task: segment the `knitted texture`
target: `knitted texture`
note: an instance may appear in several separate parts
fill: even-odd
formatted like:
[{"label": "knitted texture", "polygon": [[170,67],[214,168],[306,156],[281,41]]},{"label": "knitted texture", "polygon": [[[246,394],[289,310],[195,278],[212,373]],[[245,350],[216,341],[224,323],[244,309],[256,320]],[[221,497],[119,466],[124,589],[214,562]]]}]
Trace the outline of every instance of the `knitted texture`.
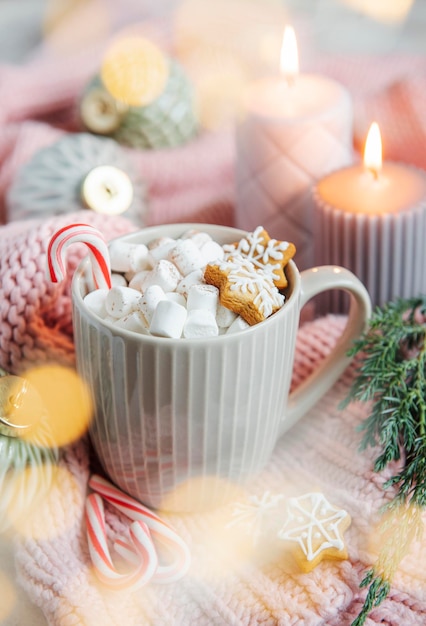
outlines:
[{"label": "knitted texture", "polygon": [[[0,92],[2,99],[0,118],[0,224],[15,219],[7,204],[6,194],[20,167],[28,161],[36,151],[55,142],[63,133],[82,131],[77,111],[81,95],[88,82],[98,70],[106,42],[97,42],[66,55],[53,57],[47,45],[36,51],[31,61],[16,68],[0,64]],[[381,122],[385,144],[385,158],[404,160],[426,168],[426,154],[424,150],[426,135],[422,115],[426,86],[422,76],[425,72],[425,59],[422,55],[388,56],[384,59],[365,56],[321,56],[308,49],[304,53],[310,61],[305,70],[323,73],[339,81],[349,89],[355,103],[355,147],[363,148],[368,127],[374,118]],[[136,173],[149,189],[149,214],[146,219],[148,224],[199,220],[233,225],[234,175],[235,153],[232,128],[222,128],[212,132],[202,132],[182,147],[159,150],[130,150]],[[135,25],[132,32],[150,37],[164,48],[171,48],[171,38],[163,23],[146,22]]]},{"label": "knitted texture", "polygon": [[[282,438],[265,470],[248,484],[246,493],[241,493],[241,502],[247,494],[261,496],[266,492],[295,496],[318,489],[335,505],[348,511],[353,523],[345,535],[349,556],[348,561],[325,561],[309,574],[300,573],[286,560],[278,540],[262,535],[256,547],[241,541],[245,529],[236,525],[231,531],[233,504],[203,514],[185,515],[164,515],[188,543],[192,556],[191,570],[180,582],[167,585],[149,584],[137,592],[109,591],[100,584],[91,570],[83,518],[83,508],[90,468],[90,452],[85,440],[65,450],[56,481],[48,497],[27,522],[18,541],[16,556],[20,581],[32,600],[43,610],[49,624],[61,626],[91,625],[119,626],[216,625],[347,626],[361,609],[363,595],[358,586],[366,567],[373,562],[377,535],[374,528],[380,507],[386,500],[381,478],[371,471],[373,453],[358,454],[359,437],[354,429],[366,415],[365,406],[353,405],[343,412],[338,409],[338,403],[347,392],[352,373],[350,368],[335,386],[300,423]],[[388,599],[367,618],[367,624],[420,625],[426,622],[426,591],[424,575],[418,566],[426,556],[426,545],[417,545],[401,565]],[[345,322],[345,317],[328,316],[306,324],[298,332],[293,386],[297,386],[333,348]],[[111,540],[127,531],[127,522],[106,505],[107,532]]]},{"label": "knitted texture", "polygon": [[[0,115],[0,224],[14,220],[13,207],[8,205],[7,193],[20,168],[40,149],[51,145],[65,133],[82,132],[83,128],[78,112],[81,96],[88,82],[98,72],[107,40],[101,44],[97,43],[56,59],[41,48],[31,61],[16,68],[0,65],[0,93],[2,97],[2,108]],[[232,133],[225,129],[215,132],[201,131],[181,146],[164,148],[160,150],[140,150],[126,149],[136,177],[144,183],[148,191],[149,213],[145,218],[146,223],[155,223],[193,221],[232,224],[234,190],[233,185],[234,150]],[[147,20],[131,29],[134,35],[148,36],[166,50],[170,47],[170,37],[166,40],[162,21],[151,22]]]},{"label": "knitted texture", "polygon": [[50,238],[56,230],[67,223],[80,222],[90,223],[102,232],[107,240],[134,229],[133,225],[124,218],[111,218],[88,211],[82,211],[44,221],[15,222],[3,227],[0,242],[0,366],[10,372],[17,373],[36,363],[54,361],[70,365],[74,363],[74,349],[72,335],[70,280],[78,262],[88,252],[85,244],[77,244],[67,249],[68,274],[67,279],[60,283],[54,284],[46,281],[46,250]]},{"label": "knitted texture", "polygon": [[[375,559],[377,510],[386,499],[381,478],[372,471],[373,450],[359,455],[356,427],[367,415],[368,407],[356,404],[341,412],[337,403],[347,393],[352,374],[350,369],[333,388],[278,444],[266,469],[247,486],[247,493],[260,496],[266,491],[294,496],[319,488],[334,505],[347,509],[353,521],[345,535],[350,559],[339,563],[324,562],[309,574],[301,574],[288,567],[279,545],[262,537],[254,554],[242,549],[227,524],[232,518],[232,505],[207,514],[168,517],[190,546],[193,561],[189,574],[178,583],[164,586],[150,584],[136,594],[106,591],[91,571],[82,513],[92,457],[86,440],[64,450],[55,482],[47,498],[27,520],[17,536],[16,559],[21,584],[53,626],[159,626],[214,625],[347,626],[358,613],[365,593],[358,586],[365,570]],[[126,219],[100,216],[86,212],[40,222],[17,222],[0,228],[0,366],[17,373],[32,364],[51,360],[74,364],[69,278],[57,286],[45,281],[45,256],[48,239],[55,229],[69,221],[89,221],[111,238],[134,228]],[[0,224],[14,219],[6,203],[7,192],[18,171],[42,147],[51,145],[66,133],[81,131],[76,107],[87,81],[97,72],[105,41],[90,45],[81,45],[70,54],[53,54],[48,44],[33,52],[31,60],[19,67],[0,65]],[[401,159],[426,168],[424,115],[424,56],[376,58],[313,55],[306,71],[318,71],[337,79],[349,89],[355,100],[355,145],[361,149],[370,122],[377,116],[386,140],[386,158]],[[232,224],[234,155],[232,131],[226,128],[216,132],[205,132],[186,145],[176,149],[128,152],[140,177],[148,185],[150,210],[147,223],[198,221]],[[388,599],[367,618],[367,625],[420,626],[426,623],[426,578],[419,565],[425,562],[426,546],[416,544],[400,566]],[[299,331],[292,387],[298,385],[332,348],[345,320],[329,316],[303,326]],[[128,529],[122,517],[106,506],[107,529],[111,539]],[[140,31],[167,47],[171,38],[164,31],[145,23]],[[68,277],[86,249],[78,244],[68,250]],[[117,23],[124,18],[122,3],[116,3]],[[145,2],[137,0],[138,11]]]}]

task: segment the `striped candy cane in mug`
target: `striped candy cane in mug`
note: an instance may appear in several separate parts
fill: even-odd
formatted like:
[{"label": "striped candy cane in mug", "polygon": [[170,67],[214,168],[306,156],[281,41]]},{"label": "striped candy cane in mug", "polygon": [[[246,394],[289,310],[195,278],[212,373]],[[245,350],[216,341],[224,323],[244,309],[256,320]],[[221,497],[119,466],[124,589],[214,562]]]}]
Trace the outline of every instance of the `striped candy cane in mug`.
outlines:
[{"label": "striped candy cane in mug", "polygon": [[52,282],[60,282],[65,278],[66,272],[66,264],[65,251],[68,246],[75,243],[83,243],[88,247],[91,260],[92,271],[95,285],[98,289],[111,289],[111,273],[109,253],[107,244],[101,232],[89,224],[75,223],[66,226],[58,230],[51,238],[49,242],[47,252],[48,276]]}]

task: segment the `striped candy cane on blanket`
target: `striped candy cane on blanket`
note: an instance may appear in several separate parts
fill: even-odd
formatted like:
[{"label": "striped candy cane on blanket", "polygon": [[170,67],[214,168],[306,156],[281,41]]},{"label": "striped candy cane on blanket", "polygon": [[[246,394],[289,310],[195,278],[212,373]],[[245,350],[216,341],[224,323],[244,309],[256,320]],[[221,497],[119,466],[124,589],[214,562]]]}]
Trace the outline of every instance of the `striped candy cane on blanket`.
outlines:
[{"label": "striped candy cane on blanket", "polygon": [[151,580],[158,566],[158,560],[155,548],[152,541],[148,527],[141,521],[136,521],[132,523],[129,530],[133,554],[137,558],[132,562],[137,566],[129,572],[119,572],[114,565],[108,547],[104,515],[104,508],[102,499],[97,493],[92,493],[87,497],[85,511],[89,551],[94,568],[98,577],[105,585],[118,589],[137,589]]},{"label": "striped candy cane on blanket", "polygon": [[[116,541],[114,547],[116,552],[130,563],[137,564],[140,553],[135,545],[132,529],[134,535],[134,524],[140,524],[148,530],[156,561],[155,570],[151,576],[151,581],[159,583],[169,583],[177,581],[187,573],[191,560],[190,553],[187,545],[173,528],[152,511],[136,500],[122,492],[105,479],[97,475],[93,475],[89,481],[89,487],[100,497],[111,504],[134,522],[130,527],[130,538],[121,538]],[[158,559],[155,543],[165,546],[172,559],[170,563],[162,564]],[[105,524],[98,528],[102,535],[101,547],[106,541]],[[91,540],[89,535],[89,544]]]}]

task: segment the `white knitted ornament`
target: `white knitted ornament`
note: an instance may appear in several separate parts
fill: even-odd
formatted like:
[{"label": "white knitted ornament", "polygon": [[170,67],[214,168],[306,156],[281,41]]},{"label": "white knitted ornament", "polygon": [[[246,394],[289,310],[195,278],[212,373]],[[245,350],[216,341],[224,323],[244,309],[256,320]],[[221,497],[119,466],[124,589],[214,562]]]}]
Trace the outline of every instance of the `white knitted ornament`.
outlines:
[{"label": "white knitted ornament", "polygon": [[20,170],[9,190],[6,200],[9,221],[28,218],[41,218],[73,212],[89,207],[101,213],[112,214],[122,213],[136,224],[141,225],[146,211],[145,189],[143,183],[133,170],[131,162],[124,150],[113,139],[94,136],[88,133],[78,133],[65,136],[53,144],[40,150]]},{"label": "white knitted ornament", "polygon": [[99,75],[95,76],[84,90],[80,104],[80,116],[86,129],[95,133],[111,136],[121,144],[141,149],[156,149],[177,147],[188,142],[196,136],[198,131],[198,122],[193,87],[183,67],[172,59],[168,79],[163,92],[153,101],[143,106],[127,106],[115,100],[105,88]]}]

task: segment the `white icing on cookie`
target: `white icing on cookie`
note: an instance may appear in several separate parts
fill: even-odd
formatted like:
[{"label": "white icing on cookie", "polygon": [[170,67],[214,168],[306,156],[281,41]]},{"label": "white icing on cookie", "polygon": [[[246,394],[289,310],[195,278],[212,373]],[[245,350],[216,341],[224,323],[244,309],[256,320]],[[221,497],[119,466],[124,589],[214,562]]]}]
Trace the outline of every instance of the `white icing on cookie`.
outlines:
[{"label": "white icing on cookie", "polygon": [[253,302],[261,314],[266,318],[270,316],[275,310],[283,305],[284,301],[284,297],[278,290],[274,284],[272,275],[256,268],[252,262],[246,258],[240,255],[236,255],[225,261],[221,261],[218,265],[220,270],[227,273],[227,280],[229,283],[231,291],[238,291],[244,294],[249,293],[254,295]]},{"label": "white icing on cookie", "polygon": [[289,247],[289,243],[285,241],[278,241],[274,239],[268,239],[266,242],[264,236],[265,232],[263,226],[258,226],[254,231],[239,241],[237,245],[227,244],[223,246],[225,252],[227,257],[235,255],[235,253],[239,254],[251,261],[255,267],[261,269],[275,280],[279,279],[282,263],[280,263],[284,257],[284,252]]},{"label": "white icing on cookie", "polygon": [[227,525],[228,529],[237,525],[242,527],[247,535],[251,536],[253,545],[256,545],[264,528],[264,522],[271,510],[276,509],[278,505],[284,498],[284,494],[272,494],[267,490],[261,497],[254,495],[248,497],[246,502],[240,503],[236,503],[232,513],[233,518]]},{"label": "white icing on cookie", "polygon": [[329,548],[344,549],[344,544],[342,533],[339,527],[342,521],[347,518],[348,513],[342,509],[338,509],[329,503],[322,493],[309,493],[297,498],[291,498],[287,505],[287,520],[277,535],[280,539],[298,543],[308,561],[312,561],[324,550]]}]

